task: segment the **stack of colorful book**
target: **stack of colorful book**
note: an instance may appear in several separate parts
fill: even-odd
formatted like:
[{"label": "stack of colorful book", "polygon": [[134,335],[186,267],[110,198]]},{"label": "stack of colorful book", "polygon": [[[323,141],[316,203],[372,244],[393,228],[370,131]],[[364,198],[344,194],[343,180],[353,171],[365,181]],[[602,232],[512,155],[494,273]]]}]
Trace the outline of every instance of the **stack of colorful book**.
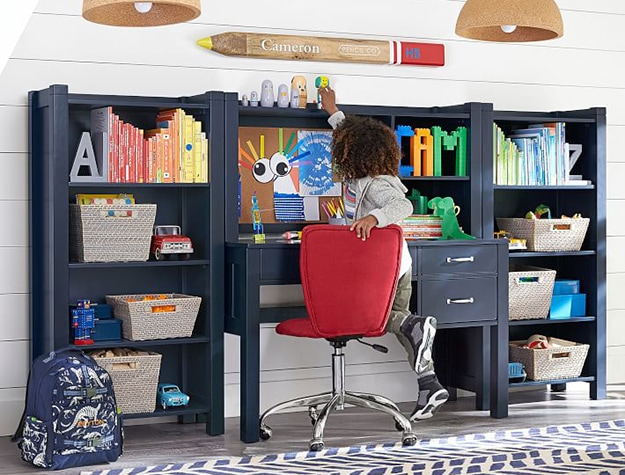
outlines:
[{"label": "stack of colorful book", "polygon": [[429,214],[422,215],[414,214],[397,223],[402,227],[405,239],[409,240],[424,239],[436,239],[442,237],[441,226],[442,218],[441,217]]}]

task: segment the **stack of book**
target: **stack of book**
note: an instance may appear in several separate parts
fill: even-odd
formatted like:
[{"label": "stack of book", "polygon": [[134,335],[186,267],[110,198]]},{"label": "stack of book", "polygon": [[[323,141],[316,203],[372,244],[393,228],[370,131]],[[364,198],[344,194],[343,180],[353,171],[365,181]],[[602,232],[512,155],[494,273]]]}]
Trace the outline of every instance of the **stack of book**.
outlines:
[{"label": "stack of book", "polygon": [[494,184],[499,185],[537,185],[544,186],[563,185],[569,183],[569,145],[565,139],[565,122],[560,122],[549,123],[531,124],[528,128],[511,130],[507,135],[494,123]]},{"label": "stack of book", "polygon": [[425,214],[425,215],[414,214],[397,223],[402,227],[405,239],[409,240],[426,239],[437,239],[442,236],[441,227],[442,219],[438,216]]},{"label": "stack of book", "polygon": [[109,183],[207,183],[209,174],[208,153],[208,141],[206,133],[202,131],[202,124],[180,108],[161,111],[155,120],[157,128],[145,131],[121,120],[119,116],[113,113],[111,106],[91,110],[91,135],[97,159],[107,173]]}]

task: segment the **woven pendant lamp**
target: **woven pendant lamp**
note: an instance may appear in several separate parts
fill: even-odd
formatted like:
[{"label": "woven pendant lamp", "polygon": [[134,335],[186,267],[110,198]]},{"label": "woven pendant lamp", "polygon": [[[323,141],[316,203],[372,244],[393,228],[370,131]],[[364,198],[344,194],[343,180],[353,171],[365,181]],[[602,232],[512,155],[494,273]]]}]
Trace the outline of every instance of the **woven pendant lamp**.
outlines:
[{"label": "woven pendant lamp", "polygon": [[554,0],[467,0],[462,8],[457,21],[455,32],[460,36],[472,39],[497,42],[525,42],[546,40],[563,37],[563,24],[561,14]]},{"label": "woven pendant lamp", "polygon": [[154,0],[150,2],[137,2],[126,0],[84,0],[83,7],[83,17],[88,20],[97,23],[106,25],[131,27],[152,26],[158,26],[185,22],[198,17],[201,12],[200,0]]}]

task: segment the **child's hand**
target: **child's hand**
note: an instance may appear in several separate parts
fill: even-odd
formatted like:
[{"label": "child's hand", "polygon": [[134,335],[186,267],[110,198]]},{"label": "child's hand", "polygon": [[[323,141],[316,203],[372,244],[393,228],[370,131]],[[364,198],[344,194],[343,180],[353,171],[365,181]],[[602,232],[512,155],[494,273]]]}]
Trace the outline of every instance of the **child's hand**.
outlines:
[{"label": "child's hand", "polygon": [[367,216],[358,220],[353,222],[350,228],[350,231],[355,231],[357,237],[362,239],[364,241],[370,237],[370,233],[372,228],[376,227],[378,221],[376,217],[372,215],[367,215]]},{"label": "child's hand", "polygon": [[321,99],[322,108],[328,112],[331,115],[338,111],[336,104],[336,98],[335,91],[329,86],[325,87],[322,87],[318,89],[319,94]]}]

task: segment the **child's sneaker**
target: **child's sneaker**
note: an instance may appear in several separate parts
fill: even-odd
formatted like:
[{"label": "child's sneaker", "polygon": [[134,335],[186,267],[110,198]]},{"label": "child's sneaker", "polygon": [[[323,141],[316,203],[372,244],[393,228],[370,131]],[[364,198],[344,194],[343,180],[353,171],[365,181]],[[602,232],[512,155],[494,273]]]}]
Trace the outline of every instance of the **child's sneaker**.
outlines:
[{"label": "child's sneaker", "polygon": [[420,378],[418,382],[419,386],[419,393],[416,405],[410,417],[410,421],[430,419],[448,399],[449,395],[448,391],[441,385],[434,373],[430,375]]},{"label": "child's sneaker", "polygon": [[418,375],[427,372],[433,371],[432,347],[436,330],[436,319],[430,316],[426,317],[415,315],[409,315],[401,325],[399,338],[408,353],[411,366]]}]

